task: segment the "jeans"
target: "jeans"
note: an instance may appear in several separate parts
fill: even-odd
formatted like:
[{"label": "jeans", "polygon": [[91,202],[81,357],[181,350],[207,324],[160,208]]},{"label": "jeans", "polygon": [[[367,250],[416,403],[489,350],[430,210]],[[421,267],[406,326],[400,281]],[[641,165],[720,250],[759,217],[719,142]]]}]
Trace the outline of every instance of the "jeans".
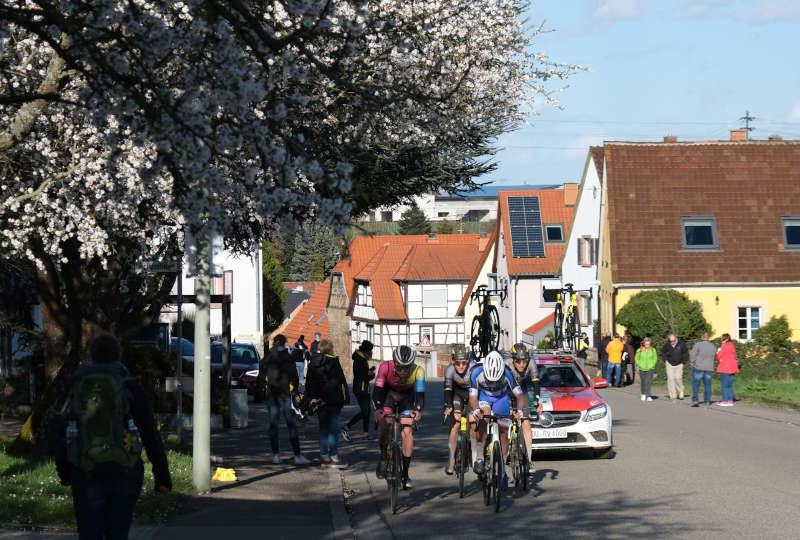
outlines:
[{"label": "jeans", "polygon": [[296,368],[296,372],[297,370],[299,380],[299,384],[304,384],[305,380],[304,372],[305,368],[305,362],[295,362]]},{"label": "jeans", "polygon": [[617,387],[621,385],[622,377],[621,363],[615,363],[609,362],[608,365],[606,378],[611,386],[615,386]]},{"label": "jeans", "polygon": [[600,361],[600,368],[602,376],[607,378],[608,368],[608,361],[607,357],[605,358],[601,358]]},{"label": "jeans", "polygon": [[369,425],[371,418],[371,402],[369,394],[358,394],[356,397],[360,410],[357,414],[352,417],[346,424],[347,428],[350,428],[356,424],[360,419],[363,423],[363,432],[368,433],[369,429]]},{"label": "jeans", "polygon": [[734,400],[733,385],[735,374],[720,373],[721,384],[722,390],[722,401],[727,402],[733,402]]},{"label": "jeans", "polygon": [[271,449],[273,454],[279,454],[279,449],[278,426],[281,412],[282,412],[286,422],[289,433],[289,438],[295,455],[299,455],[300,450],[298,433],[293,411],[292,413],[290,398],[287,396],[282,396],[271,393],[266,398],[266,404],[269,422],[269,434]]},{"label": "jeans", "polygon": [[140,459],[134,466],[127,470],[117,463],[105,463],[96,465],[92,471],[87,473],[76,467],[72,471],[72,491],[78,531],[80,540],[127,540],[135,505],[142,489],[143,477],[143,465]]},{"label": "jeans", "polygon": [[341,406],[324,405],[320,407],[318,415],[319,429],[319,435],[320,455],[323,459],[327,457],[334,458],[338,458],[338,448],[339,420],[342,408]]},{"label": "jeans", "polygon": [[702,381],[704,388],[704,402],[709,403],[711,402],[711,394],[712,372],[708,370],[701,370],[692,368],[691,378],[692,380],[692,402],[698,402],[699,389]]},{"label": "jeans", "polygon": [[650,398],[651,394],[651,390],[654,371],[653,370],[643,371],[640,370],[639,374],[641,390],[641,394],[642,394]]}]

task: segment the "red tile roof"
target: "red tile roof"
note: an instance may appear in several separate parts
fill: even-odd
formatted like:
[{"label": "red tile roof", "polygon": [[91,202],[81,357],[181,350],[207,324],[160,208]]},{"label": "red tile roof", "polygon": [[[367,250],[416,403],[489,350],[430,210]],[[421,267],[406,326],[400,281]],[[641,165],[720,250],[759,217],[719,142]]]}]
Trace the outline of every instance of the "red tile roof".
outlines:
[{"label": "red tile roof", "polygon": [[568,238],[571,220],[575,207],[565,205],[565,194],[563,189],[546,189],[542,190],[512,190],[499,192],[498,209],[498,221],[502,220],[503,240],[510,275],[522,275],[526,274],[543,275],[555,275],[565,247],[564,243],[553,244],[545,242],[545,257],[527,258],[513,257],[511,246],[511,241],[509,217],[507,209],[508,197],[519,196],[526,197],[535,196],[539,198],[543,232],[545,224],[562,224],[564,240]]},{"label": "red tile roof", "polygon": [[290,281],[286,281],[282,283],[284,290],[295,290],[298,286],[302,288],[302,290],[312,296],[315,291],[323,282],[311,281],[300,281],[294,282]]},{"label": "red tile roof", "polygon": [[456,314],[463,317],[465,308],[470,296],[471,292],[475,289],[477,281],[480,276],[481,271],[489,254],[493,252],[492,248],[495,244],[495,241],[497,237],[497,223],[496,223],[492,233],[488,238],[488,242],[483,245],[482,254],[479,261],[475,267],[468,286],[462,299]]},{"label": "red tile roof", "polygon": [[398,281],[460,280],[465,281],[470,279],[477,261],[481,259],[480,245],[476,242],[469,244],[454,244],[448,245],[436,244],[416,245],[394,275],[394,279]]},{"label": "red tile roof", "polygon": [[402,265],[414,247],[407,245],[385,244],[354,279],[369,282],[372,291],[373,305],[380,319],[391,320],[406,320],[405,308],[399,286],[392,279],[398,266]]},{"label": "red tile roof", "polygon": [[533,335],[549,326],[554,324],[555,316],[556,314],[552,313],[547,316],[523,331],[525,333]]},{"label": "red tile roof", "polygon": [[[604,148],[608,202],[608,219],[613,283],[637,284],[800,282],[800,251],[783,251],[781,216],[800,215],[800,141],[709,141],[676,143],[628,143],[606,142]],[[710,251],[683,250],[681,216],[711,216],[716,217],[718,249]]]},{"label": "red tile roof", "polygon": [[310,343],[311,339],[316,332],[320,333],[323,339],[328,337],[328,319],[326,310],[330,289],[330,279],[327,279],[317,287],[313,294],[308,300],[294,315],[291,322],[287,325],[283,332],[287,339],[288,343],[292,344],[302,335],[306,336],[306,342]]}]

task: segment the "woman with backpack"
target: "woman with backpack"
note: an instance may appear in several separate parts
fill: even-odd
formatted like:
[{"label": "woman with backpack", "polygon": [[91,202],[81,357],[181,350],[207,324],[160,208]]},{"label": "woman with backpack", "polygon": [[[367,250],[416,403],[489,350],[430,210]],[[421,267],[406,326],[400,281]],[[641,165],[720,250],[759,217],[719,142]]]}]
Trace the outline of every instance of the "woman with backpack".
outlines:
[{"label": "woman with backpack", "polygon": [[349,403],[349,391],[345,377],[338,358],[333,354],[334,350],[333,342],[326,339],[320,342],[318,352],[312,356],[309,364],[306,383],[306,393],[312,404],[319,403],[319,409],[318,414],[320,455],[323,466],[332,466],[337,467],[342,465],[338,455],[339,419],[343,406]]}]

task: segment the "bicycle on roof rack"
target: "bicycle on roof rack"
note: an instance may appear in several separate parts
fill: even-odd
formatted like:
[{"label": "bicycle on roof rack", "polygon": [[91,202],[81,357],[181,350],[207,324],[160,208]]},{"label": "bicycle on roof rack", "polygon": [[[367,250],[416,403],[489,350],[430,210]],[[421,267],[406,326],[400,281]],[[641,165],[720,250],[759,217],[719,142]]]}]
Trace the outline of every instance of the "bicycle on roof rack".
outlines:
[{"label": "bicycle on roof rack", "polygon": [[578,292],[589,292],[589,298],[591,298],[591,290],[585,291],[575,290],[572,283],[565,283],[561,289],[551,290],[544,289],[545,296],[548,292],[555,293],[554,322],[554,344],[556,349],[567,348],[565,349],[576,350],[580,336],[580,322],[578,310]]},{"label": "bicycle on roof rack", "polygon": [[507,295],[507,289],[488,289],[487,285],[482,285],[470,294],[470,305],[474,300],[478,302],[479,314],[473,317],[471,331],[470,348],[477,360],[484,358],[493,350],[499,349],[500,329],[498,310],[491,302],[491,296],[498,296],[503,303]]}]

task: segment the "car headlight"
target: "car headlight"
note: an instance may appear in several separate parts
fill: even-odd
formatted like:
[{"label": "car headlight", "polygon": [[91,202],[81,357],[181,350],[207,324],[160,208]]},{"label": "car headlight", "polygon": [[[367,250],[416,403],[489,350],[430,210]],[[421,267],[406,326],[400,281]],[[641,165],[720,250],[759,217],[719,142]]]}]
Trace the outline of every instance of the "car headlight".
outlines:
[{"label": "car headlight", "polygon": [[604,403],[588,410],[585,419],[586,422],[589,422],[603,418],[607,415],[607,407]]},{"label": "car headlight", "polygon": [[251,370],[246,372],[245,371],[245,375],[251,377],[258,377],[259,371],[260,370]]}]

